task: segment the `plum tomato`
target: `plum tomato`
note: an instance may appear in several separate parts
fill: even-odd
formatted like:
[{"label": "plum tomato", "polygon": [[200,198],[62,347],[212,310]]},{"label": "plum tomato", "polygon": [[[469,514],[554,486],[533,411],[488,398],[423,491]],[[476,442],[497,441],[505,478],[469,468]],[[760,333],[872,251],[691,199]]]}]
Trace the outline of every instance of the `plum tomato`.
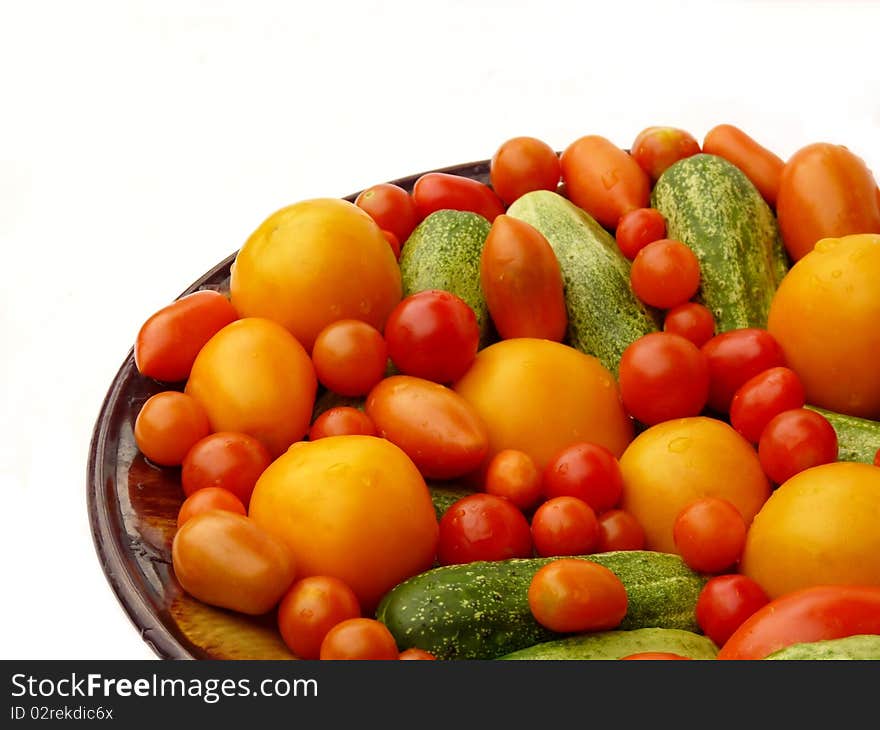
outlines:
[{"label": "plum tomato", "polygon": [[698,142],[691,134],[684,130],[666,126],[652,126],[643,130],[638,134],[631,147],[631,156],[650,177],[652,182],[656,182],[666,169],[679,160],[698,154],[701,150]]},{"label": "plum tomato", "polygon": [[457,175],[439,172],[431,172],[423,175],[416,180],[413,189],[413,197],[419,217],[423,219],[432,213],[442,209],[469,211],[481,215],[491,223],[499,215],[505,213],[505,206],[496,193],[488,186],[476,180]]},{"label": "plum tomato", "polygon": [[759,609],[769,602],[769,597],[757,582],[746,576],[739,574],[717,575],[709,579],[701,591],[696,604],[696,620],[702,632],[719,647],[723,646],[740,625]]},{"label": "plum tomato", "polygon": [[493,456],[487,465],[484,487],[486,493],[509,499],[519,509],[524,511],[533,508],[541,498],[542,494],[541,474],[531,457],[524,452],[514,449],[504,449]]},{"label": "plum tomato", "polygon": [[490,162],[490,182],[493,189],[505,204],[509,205],[525,193],[537,190],[545,190],[556,191],[561,175],[561,168],[559,158],[555,151],[546,143],[533,137],[522,136],[509,139],[500,146]]},{"label": "plum tomato", "polygon": [[699,348],[715,335],[715,329],[716,325],[714,316],[710,310],[698,302],[687,302],[669,310],[665,315],[663,331],[680,335],[693,342]]},{"label": "plum tomato", "polygon": [[560,496],[548,500],[539,506],[532,517],[531,526],[532,540],[537,554],[543,557],[554,556],[585,555],[594,551],[599,541],[599,525],[594,511],[585,501],[569,496]]},{"label": "plum tomato", "polygon": [[666,238],[666,223],[662,213],[652,208],[639,208],[630,211],[621,217],[615,231],[615,238],[619,248],[627,259],[633,260],[644,247],[651,243]]},{"label": "plum tomato", "polygon": [[247,507],[256,481],[272,461],[272,457],[264,445],[256,438],[247,434],[235,432],[218,432],[202,438],[188,451],[182,463],[181,482],[184,494],[189,496],[206,487],[220,487],[232,493]]},{"label": "plum tomato", "polygon": [[722,157],[740,169],[756,187],[769,206],[775,207],[782,173],[785,163],[779,156],[762,146],[740,129],[730,124],[722,124],[713,128],[705,135],[703,143],[703,152]]},{"label": "plum tomato", "polygon": [[317,417],[310,428],[308,435],[309,440],[313,441],[330,436],[347,435],[359,435],[376,436],[376,428],[369,416],[359,409],[349,406],[339,406],[329,409]]},{"label": "plum tomato", "polygon": [[177,528],[181,527],[190,519],[199,514],[213,510],[222,510],[243,515],[247,514],[246,508],[238,496],[226,489],[218,487],[205,487],[189,495],[183,502],[179,510],[177,520]]},{"label": "plum tomato", "polygon": [[618,461],[609,450],[598,444],[587,442],[578,442],[565,447],[554,455],[545,467],[542,478],[544,496],[548,498],[563,496],[577,497],[590,505],[597,514],[616,506],[620,500],[623,489],[623,480]]},{"label": "plum tomato", "polygon": [[670,309],[685,303],[696,294],[700,283],[700,268],[698,259],[690,248],[677,240],[669,239],[661,239],[648,244],[639,251],[634,260],[630,272],[631,285],[636,296],[648,305],[663,309]]},{"label": "plum tomato", "polygon": [[188,452],[197,442],[212,433],[207,413],[197,400],[187,394],[176,391],[163,391],[150,397],[143,405],[136,418],[134,426],[134,438],[139,449],[150,461],[162,466],[180,466]]},{"label": "plum tomato", "polygon": [[355,205],[368,213],[380,228],[393,234],[400,245],[404,243],[420,221],[414,200],[408,192],[399,186],[388,183],[382,183],[370,187],[360,193],[355,200]]},{"label": "plum tomato", "polygon": [[730,406],[730,423],[743,437],[756,445],[759,441],[763,429],[773,417],[784,411],[803,407],[805,403],[805,393],[804,388],[797,374],[789,368],[780,366],[768,369],[746,381],[736,392]]},{"label": "plum tomato", "polygon": [[376,619],[364,618],[351,618],[338,623],[327,632],[320,646],[319,659],[324,660],[398,660],[399,652],[394,638],[387,626]]},{"label": "plum tomato", "polygon": [[491,494],[477,493],[458,500],[447,509],[439,523],[438,561],[442,565],[457,564],[483,560],[493,561],[514,558],[523,558],[532,556],[532,542],[529,524],[524,515],[508,500]]},{"label": "plum tomato", "polygon": [[838,456],[838,438],[835,430],[826,418],[817,412],[804,408],[797,408],[781,412],[772,418],[762,431],[758,445],[758,454],[761,465],[769,479],[780,485],[796,474],[809,468],[836,461]]},{"label": "plum tomato", "polygon": [[431,653],[415,647],[412,647],[399,653],[399,660],[436,660],[436,657]]},{"label": "plum tomato", "polygon": [[719,573],[732,567],[740,560],[745,543],[747,527],[741,514],[733,504],[724,499],[713,497],[704,497],[688,504],[678,515],[673,526],[673,539],[677,550],[686,564],[697,572],[710,573]]},{"label": "plum tomato", "polygon": [[312,359],[318,380],[329,390],[344,396],[363,396],[381,380],[387,367],[387,347],[382,334],[368,323],[353,319],[344,319],[329,324],[317,335],[312,352]]},{"label": "plum tomato", "polygon": [[620,509],[613,509],[600,514],[598,518],[599,526],[599,540],[597,548],[597,552],[604,552],[628,550],[643,550],[645,545],[645,534],[640,524],[632,514]]}]

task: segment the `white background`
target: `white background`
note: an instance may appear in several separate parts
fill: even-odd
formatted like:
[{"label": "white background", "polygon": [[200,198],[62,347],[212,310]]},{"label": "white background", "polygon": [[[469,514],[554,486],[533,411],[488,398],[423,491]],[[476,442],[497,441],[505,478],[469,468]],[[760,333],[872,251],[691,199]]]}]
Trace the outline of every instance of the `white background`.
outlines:
[{"label": "white background", "polygon": [[880,4],[869,2],[508,2],[449,0],[390,2],[181,2],[50,2],[1,0],[0,5],[0,480],[2,571],[0,583],[0,658],[153,658],[119,606],[102,573],[92,546],[85,504],[86,460],[91,432],[106,390],[144,320],[239,246],[268,213],[309,196],[345,196],[372,184],[437,167],[489,157],[511,135],[535,135],[559,149],[583,134],[603,134],[625,148],[645,126],[660,124],[684,127],[699,138],[721,121],[736,124],[784,158],[814,140],[846,144],[880,174]]}]

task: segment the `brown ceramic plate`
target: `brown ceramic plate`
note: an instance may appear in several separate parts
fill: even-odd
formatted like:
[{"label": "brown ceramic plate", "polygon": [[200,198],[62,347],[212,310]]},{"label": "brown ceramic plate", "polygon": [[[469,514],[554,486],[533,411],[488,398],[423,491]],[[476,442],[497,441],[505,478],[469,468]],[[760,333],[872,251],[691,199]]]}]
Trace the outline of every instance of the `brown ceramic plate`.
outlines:
[{"label": "brown ceramic plate", "polygon": [[[185,595],[175,579],[171,565],[171,542],[175,531],[177,511],[183,500],[179,468],[158,468],[146,462],[134,443],[133,425],[140,408],[150,396],[169,387],[138,374],[131,350],[112,382],[97,419],[90,447],[87,480],[89,518],[98,558],[119,601],[147,644],[163,659],[295,659],[281,640],[271,614],[256,618],[210,607]],[[208,288],[225,290],[234,254],[207,272],[180,295]],[[436,170],[488,182],[489,160]],[[415,175],[392,182],[410,191],[420,175]],[[355,200],[356,193],[345,199]]]}]

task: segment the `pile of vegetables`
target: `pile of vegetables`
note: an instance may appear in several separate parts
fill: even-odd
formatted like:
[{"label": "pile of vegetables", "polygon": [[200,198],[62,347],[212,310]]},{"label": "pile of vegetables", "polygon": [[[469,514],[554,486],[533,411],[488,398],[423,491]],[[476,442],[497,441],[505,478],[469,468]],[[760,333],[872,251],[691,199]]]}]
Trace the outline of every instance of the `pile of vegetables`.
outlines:
[{"label": "pile of vegetables", "polygon": [[880,222],[880,189],[863,161],[842,145],[811,144],[784,161],[734,126],[720,125],[699,142],[685,130],[650,126],[625,150],[599,135],[578,138],[559,155],[543,141],[524,136],[505,141],[491,160],[489,184],[441,172],[424,174],[410,191],[386,182],[363,191],[355,201],[313,198],[271,214],[241,247],[232,266],[228,292],[205,290],[178,299],[149,318],[138,331],[134,359],[141,375],[169,385],[142,406],[133,428],[139,450],[158,469],[180,468],[182,501],[172,551],[174,575],[184,591],[206,604],[250,615],[272,614],[290,651],[305,659],[693,659],[880,658]]}]

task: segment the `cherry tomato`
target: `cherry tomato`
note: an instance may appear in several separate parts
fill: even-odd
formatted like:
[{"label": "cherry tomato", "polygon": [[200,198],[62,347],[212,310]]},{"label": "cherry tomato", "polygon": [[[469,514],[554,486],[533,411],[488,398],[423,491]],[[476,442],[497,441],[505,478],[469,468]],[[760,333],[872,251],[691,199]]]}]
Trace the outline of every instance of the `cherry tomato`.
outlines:
[{"label": "cherry tomato", "polygon": [[646,128],[638,134],[631,148],[631,156],[650,177],[652,182],[656,182],[665,170],[677,161],[699,153],[700,146],[696,139],[689,133],[683,130],[671,127],[654,126]]},{"label": "cherry tomato", "polygon": [[560,558],[541,567],[532,578],[528,591],[528,601],[531,612],[538,623],[552,631],[561,632],[581,632],[613,629],[619,625],[626,613],[628,602],[625,586],[613,572],[603,566],[585,560],[573,558]]},{"label": "cherry tomato", "polygon": [[755,328],[744,328],[724,332],[713,337],[700,348],[706,357],[709,369],[710,384],[708,404],[714,411],[724,414],[728,413],[731,402],[737,390],[749,379],[770,368],[787,365],[781,347],[774,337],[766,330]]},{"label": "cherry tomato", "polygon": [[838,454],[838,440],[836,432],[827,419],[817,412],[802,407],[782,412],[772,418],[762,431],[758,446],[758,453],[762,468],[770,479],[777,484],[781,484],[799,472],[812,467],[836,461]]},{"label": "cherry tomato", "polygon": [[863,634],[880,634],[880,586],[840,586],[815,586],[794,591],[773,600],[754,613],[737,629],[720,650],[717,660],[761,660],[773,652],[794,644],[834,639]]},{"label": "cherry tomato", "polygon": [[529,524],[523,514],[508,500],[489,494],[477,493],[458,500],[447,509],[439,523],[438,562],[442,565],[458,564],[484,560],[489,561],[530,557],[532,553],[532,542]]},{"label": "cherry tomato", "polygon": [[493,223],[481,254],[481,284],[492,320],[501,338],[532,337],[560,341],[565,337],[568,322],[563,281],[558,259],[546,238],[536,229],[527,223],[506,215],[499,215]]},{"label": "cherry tomato", "polygon": [[391,247],[396,259],[399,260],[401,251],[401,244],[397,236],[391,231],[383,229],[382,232]]},{"label": "cherry tomato", "polygon": [[700,283],[700,269],[698,259],[691,249],[681,242],[669,238],[652,242],[641,249],[634,259],[630,273],[631,284],[637,297],[649,305],[662,309],[670,309],[685,303],[696,294]]},{"label": "cherry tomato", "polygon": [[525,193],[537,190],[545,190],[556,191],[560,179],[561,169],[559,158],[555,151],[543,141],[532,137],[515,137],[504,142],[496,152],[490,163],[490,181],[494,190],[504,203],[509,205]]},{"label": "cherry tomato", "polygon": [[389,357],[401,373],[441,383],[450,383],[461,377],[474,360],[479,344],[480,332],[474,311],[464,300],[452,293],[440,290],[426,290],[408,296],[397,305],[386,322],[385,335]]},{"label": "cherry tomato", "polygon": [[844,147],[825,143],[816,143],[800,149],[787,161],[781,175],[777,205],[777,217],[784,244],[791,258],[796,261],[812,250],[817,241],[824,238],[838,238],[849,234],[880,233],[880,202],[876,192],[877,184],[863,160]]},{"label": "cherry tomato", "polygon": [[199,402],[187,394],[175,391],[163,391],[152,396],[144,403],[135,421],[134,430],[135,440],[139,450],[151,461],[161,466],[177,466],[181,465],[188,451],[201,439],[210,434],[211,430],[207,414]]},{"label": "cherry tomato", "polygon": [[237,319],[238,315],[229,300],[217,291],[203,290],[185,296],[156,312],[140,328],[134,347],[134,357],[137,369],[141,374],[165,382],[177,382],[185,380],[189,375],[197,354],[208,340],[226,325]]},{"label": "cherry tomato", "polygon": [[177,527],[179,528],[193,517],[199,514],[213,510],[222,510],[243,515],[247,514],[246,508],[238,496],[227,490],[219,487],[206,487],[193,493],[185,499],[179,510],[177,520]]},{"label": "cherry tomato", "polygon": [[623,489],[623,479],[618,461],[608,449],[596,443],[580,442],[566,447],[554,455],[544,468],[542,479],[544,495],[549,498],[564,496],[571,496],[582,500],[591,506],[596,513],[601,513],[617,505],[620,500]]},{"label": "cherry tomato", "polygon": [[698,415],[704,409],[709,391],[709,372],[705,357],[693,343],[678,335],[660,332],[643,336],[627,347],[622,356],[619,369],[619,383],[624,406],[634,418],[646,425],[652,425],[671,419]]},{"label": "cherry tomato", "polygon": [[316,659],[320,657],[321,645],[329,630],[343,621],[361,616],[361,609],[354,591],[344,582],[336,577],[315,575],[306,577],[294,583],[280,602],[277,617],[280,633],[286,645],[301,659]]},{"label": "cherry tomato", "polygon": [[362,435],[375,436],[377,432],[372,420],[362,411],[356,408],[348,406],[340,406],[329,409],[316,418],[311,427],[308,435],[310,442],[330,436],[347,435]]},{"label": "cherry tomato", "polygon": [[745,382],[736,392],[730,405],[730,423],[745,438],[753,443],[757,444],[764,428],[773,417],[784,411],[803,407],[805,403],[805,393],[804,388],[797,374],[787,367],[775,367],[764,371]]},{"label": "cherry tomato", "polygon": [[747,528],[744,519],[736,507],[727,500],[713,497],[705,497],[689,503],[678,515],[673,526],[673,540],[678,551],[685,563],[695,571],[706,573],[719,573],[733,566],[741,557],[745,542]]},{"label": "cherry tomato", "polygon": [[645,533],[641,526],[633,515],[623,510],[617,509],[611,509],[598,516],[599,528],[599,539],[597,550],[603,552],[629,550],[643,550],[645,545]]},{"label": "cherry tomato", "polygon": [[505,210],[504,204],[495,192],[488,186],[475,180],[461,176],[439,172],[423,174],[414,184],[413,197],[419,215],[422,220],[432,213],[442,209],[451,209],[476,213],[487,219],[490,223]]},{"label": "cherry tomato", "polygon": [[537,554],[541,556],[584,555],[594,551],[599,541],[599,525],[594,510],[584,501],[571,496],[563,496],[550,499],[540,505],[533,515],[531,525],[532,540]]},{"label": "cherry tomato", "polygon": [[757,582],[744,575],[729,574],[711,577],[701,591],[696,604],[696,619],[703,633],[719,647],[723,646],[740,625],[753,614],[769,602],[769,597]]},{"label": "cherry tomato", "polygon": [[651,208],[637,208],[623,215],[616,227],[615,236],[617,244],[624,256],[630,260],[635,259],[640,250],[652,242],[666,238],[666,225],[665,218],[658,210]]},{"label": "cherry tomato", "polygon": [[672,652],[641,652],[639,653],[631,654],[620,658],[623,660],[690,660],[690,657],[686,657]]},{"label": "cherry tomato", "polygon": [[247,434],[235,432],[216,432],[198,441],[187,453],[182,463],[181,482],[184,493],[189,496],[202,489],[209,487],[219,487],[233,493],[246,507],[249,503],[251,494],[258,478],[271,462],[272,458],[265,446],[257,439]]},{"label": "cherry tomato", "polygon": [[505,449],[494,455],[487,466],[484,489],[486,493],[506,498],[521,510],[529,510],[537,504],[542,495],[541,474],[531,457],[524,452],[513,449]]},{"label": "cherry tomato", "polygon": [[715,320],[711,311],[703,305],[696,302],[687,302],[669,310],[666,314],[664,321],[664,331],[682,336],[700,347],[715,335]]},{"label": "cherry tomato", "polygon": [[418,648],[413,647],[402,651],[399,655],[399,660],[436,660],[436,657],[431,653]]},{"label": "cherry tomato", "polygon": [[399,652],[394,637],[386,626],[377,620],[368,618],[350,618],[337,624],[327,632],[320,646],[319,659],[324,660],[398,660]]},{"label": "cherry tomato", "polygon": [[380,228],[393,234],[400,244],[404,243],[420,221],[419,215],[413,198],[407,191],[396,185],[388,183],[382,183],[368,188],[360,193],[355,200],[355,205],[367,212]]},{"label": "cherry tomato", "polygon": [[878,450],[875,454],[873,462],[875,466],[876,466],[880,467],[880,449],[878,449]]},{"label": "cherry tomato", "polygon": [[334,322],[323,329],[316,338],[312,352],[312,358],[318,380],[329,390],[344,396],[357,396],[364,395],[383,378],[387,365],[387,346],[381,333],[366,322],[352,319],[345,319]]},{"label": "cherry tomato", "polygon": [[722,157],[737,167],[747,176],[770,206],[776,206],[781,176],[785,163],[781,158],[755,141],[744,132],[732,125],[723,124],[715,127],[706,134],[703,143],[703,152]]}]

